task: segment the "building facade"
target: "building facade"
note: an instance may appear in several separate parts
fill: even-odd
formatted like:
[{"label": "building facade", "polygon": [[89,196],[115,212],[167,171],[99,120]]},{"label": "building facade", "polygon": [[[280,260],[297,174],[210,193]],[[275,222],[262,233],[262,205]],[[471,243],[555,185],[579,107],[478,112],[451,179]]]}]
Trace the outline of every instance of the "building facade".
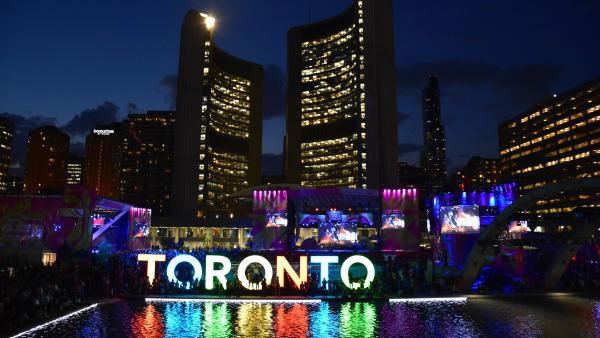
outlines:
[{"label": "building facade", "polygon": [[[558,95],[551,99],[537,104],[531,109],[508,120],[499,125],[500,169],[504,179],[516,181],[521,188],[522,194],[548,184],[571,178],[588,178],[600,176],[600,79],[596,79]],[[600,207],[600,194],[581,192],[549,198],[538,202],[535,211],[541,213],[569,212],[577,206]]]},{"label": "building facade", "polygon": [[440,95],[437,76],[431,75],[429,77],[427,86],[422,90],[423,125],[424,145],[421,156],[421,168],[430,188],[434,190],[438,190],[443,187],[446,182],[447,176],[446,146],[445,137],[445,130],[441,120]]},{"label": "building facade", "polygon": [[0,118],[0,194],[7,194],[9,191],[9,171],[11,158],[13,135],[14,137],[14,126],[12,122],[8,119]]},{"label": "building facade", "polygon": [[7,194],[11,195],[15,195],[22,194],[24,190],[24,181],[23,177],[18,176],[14,175],[10,175],[8,176],[7,185]]},{"label": "building facade", "polygon": [[215,18],[193,10],[188,12],[182,25],[175,120],[172,215],[181,224],[191,225],[209,212],[218,212],[228,208],[227,197],[238,190],[260,184],[261,172],[263,71],[262,66],[240,59],[225,52],[216,45],[214,40]]},{"label": "building facade", "polygon": [[123,123],[122,154],[119,179],[120,200],[140,207],[152,209],[152,214],[159,216],[168,215],[170,207],[173,148],[173,111],[148,111],[147,114],[130,114]]},{"label": "building facade", "polygon": [[391,0],[357,0],[347,9],[338,15],[320,22],[292,28],[288,33],[288,66],[287,117],[284,171],[288,182],[302,185],[318,187],[328,186],[362,188],[378,188],[384,186],[395,186],[398,180],[397,169],[397,128],[392,5]]},{"label": "building facade", "polygon": [[403,187],[408,187],[408,186],[420,188],[424,188],[426,183],[421,168],[411,165],[404,161],[398,162],[398,167],[399,185]]},{"label": "building facade", "polygon": [[29,134],[27,140],[27,149],[25,173],[24,186],[24,192],[31,194],[52,194],[59,193],[63,190],[65,183],[66,162],[69,155],[70,139],[69,135],[63,132],[54,126],[45,126],[32,130]]},{"label": "building facade", "polygon": [[85,181],[86,187],[94,191],[97,195],[113,199],[119,198],[119,192],[121,157],[123,142],[122,123],[112,123],[114,124],[103,126],[97,126],[86,136]]},{"label": "building facade", "polygon": [[66,162],[65,181],[65,185],[79,185],[83,184],[84,180],[84,159],[78,156],[71,154],[68,158]]},{"label": "building facade", "polygon": [[497,185],[500,181],[499,159],[489,158],[483,158],[479,156],[473,156],[467,163],[462,170],[459,170],[456,174],[453,180],[454,187],[456,190],[467,191],[489,190],[493,186]]}]

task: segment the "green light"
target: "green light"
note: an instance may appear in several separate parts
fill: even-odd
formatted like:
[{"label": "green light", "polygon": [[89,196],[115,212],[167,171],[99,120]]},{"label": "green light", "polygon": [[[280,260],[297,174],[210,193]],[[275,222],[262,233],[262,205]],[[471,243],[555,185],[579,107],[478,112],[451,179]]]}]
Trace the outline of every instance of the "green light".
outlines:
[{"label": "green light", "polygon": [[371,337],[375,335],[375,330],[377,323],[377,314],[375,305],[370,303],[344,303],[341,308],[340,315],[340,337]]},{"label": "green light", "polygon": [[232,332],[231,317],[230,310],[225,303],[218,304],[211,302],[204,303],[204,311],[203,336],[209,338],[232,337]]}]

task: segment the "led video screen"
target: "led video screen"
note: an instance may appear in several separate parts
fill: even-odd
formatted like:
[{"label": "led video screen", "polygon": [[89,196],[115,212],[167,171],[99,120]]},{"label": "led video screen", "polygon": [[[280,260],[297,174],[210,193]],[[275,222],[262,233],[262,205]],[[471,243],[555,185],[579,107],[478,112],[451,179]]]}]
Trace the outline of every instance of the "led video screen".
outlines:
[{"label": "led video screen", "polygon": [[336,210],[330,210],[326,213],[328,219],[333,222],[338,222],[343,221],[343,217],[345,216],[342,211]]},{"label": "led video screen", "polygon": [[480,229],[480,223],[478,205],[460,205],[456,206],[440,207],[441,231],[444,234],[459,234],[478,233]]},{"label": "led video screen", "polygon": [[508,232],[511,233],[522,233],[529,232],[528,223],[527,221],[512,221],[508,226]]},{"label": "led video screen", "polygon": [[404,229],[405,227],[405,223],[404,214],[400,213],[393,213],[391,214],[383,214],[382,217],[382,229]]},{"label": "led video screen", "polygon": [[266,218],[266,227],[286,227],[288,224],[287,212],[273,212],[271,213],[267,213]]},{"label": "led video screen", "polygon": [[360,223],[366,225],[373,225],[374,223],[374,218],[373,213],[360,213]]},{"label": "led video screen", "polygon": [[320,224],[318,229],[319,235],[319,244],[324,245],[351,245],[357,241],[357,223],[337,223],[327,222]]},{"label": "led video screen", "polygon": [[345,223],[355,223],[368,226],[369,225],[373,225],[373,214],[371,213],[359,213],[357,214],[346,214],[342,215],[342,222]]},{"label": "led video screen", "polygon": [[324,215],[308,214],[298,214],[298,223],[296,224],[303,226],[307,226],[313,224],[318,224],[326,221],[326,216]]},{"label": "led video screen", "polygon": [[100,227],[104,226],[105,222],[105,218],[103,217],[94,217],[92,222],[94,227]]},{"label": "led video screen", "polygon": [[301,213],[297,214],[298,225],[303,226],[315,225],[329,221],[334,222],[351,223],[355,223],[363,225],[373,225],[373,213],[346,214],[342,214],[340,211],[339,213],[315,214],[305,214]]},{"label": "led video screen", "polygon": [[136,223],[135,226],[134,238],[141,238],[148,237],[150,234],[150,225],[146,223]]}]

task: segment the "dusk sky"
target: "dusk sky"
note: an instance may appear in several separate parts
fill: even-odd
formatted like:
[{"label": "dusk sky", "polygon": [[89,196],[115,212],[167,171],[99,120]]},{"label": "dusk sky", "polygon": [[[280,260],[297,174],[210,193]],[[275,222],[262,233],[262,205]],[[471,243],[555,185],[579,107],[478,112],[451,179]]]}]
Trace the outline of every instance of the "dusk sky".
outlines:
[{"label": "dusk sky", "polygon": [[[62,127],[71,134],[74,151],[81,151],[85,133],[96,124],[120,120],[133,111],[172,109],[175,76],[177,71],[180,27],[187,10],[198,9],[216,16],[216,43],[229,53],[264,65],[266,81],[265,118],[263,133],[263,153],[280,155],[285,127],[285,88],[287,31],[290,27],[323,19],[336,14],[351,4],[350,0],[323,1],[231,0],[207,1],[69,1],[51,2],[14,0],[0,2],[0,113],[14,120],[17,126],[15,162],[20,162],[24,156],[24,138],[29,129],[49,123]],[[463,165],[473,154],[497,158],[497,124],[503,120],[531,108],[535,102],[600,76],[600,24],[598,20],[600,0],[515,1],[395,1],[394,5],[395,53],[397,76],[400,158],[416,165],[422,141],[420,92],[428,73],[438,74],[441,90],[442,119],[446,127],[449,168],[454,169]],[[271,174],[282,170],[277,156],[267,156],[262,171]]]}]

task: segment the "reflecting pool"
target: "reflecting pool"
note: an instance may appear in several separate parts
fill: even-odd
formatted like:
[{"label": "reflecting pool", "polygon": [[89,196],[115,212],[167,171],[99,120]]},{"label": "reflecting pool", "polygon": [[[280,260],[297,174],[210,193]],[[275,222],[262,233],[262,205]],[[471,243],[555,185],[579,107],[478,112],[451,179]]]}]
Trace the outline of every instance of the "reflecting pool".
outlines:
[{"label": "reflecting pool", "polygon": [[284,303],[252,302],[239,303],[167,301],[147,302],[143,300],[115,302],[101,305],[23,335],[21,337],[251,337],[485,337],[600,337],[600,301],[590,298],[571,296],[555,297],[489,298],[470,299],[465,302],[383,302],[379,303],[357,302]]}]

